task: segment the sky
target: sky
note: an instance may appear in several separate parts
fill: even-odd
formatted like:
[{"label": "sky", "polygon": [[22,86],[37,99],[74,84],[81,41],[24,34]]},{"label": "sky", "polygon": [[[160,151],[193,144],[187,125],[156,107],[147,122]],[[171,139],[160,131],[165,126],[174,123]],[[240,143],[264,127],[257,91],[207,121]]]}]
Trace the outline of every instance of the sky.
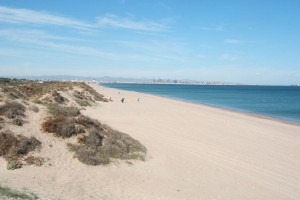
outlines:
[{"label": "sky", "polygon": [[87,1],[73,0],[53,0],[49,1],[33,0],[0,0],[0,76],[26,76],[59,75],[90,76],[98,77],[105,76],[135,78],[151,78],[184,79],[203,81],[221,81],[234,83],[287,85],[300,83],[300,0],[225,0],[150,0],[91,0]]}]

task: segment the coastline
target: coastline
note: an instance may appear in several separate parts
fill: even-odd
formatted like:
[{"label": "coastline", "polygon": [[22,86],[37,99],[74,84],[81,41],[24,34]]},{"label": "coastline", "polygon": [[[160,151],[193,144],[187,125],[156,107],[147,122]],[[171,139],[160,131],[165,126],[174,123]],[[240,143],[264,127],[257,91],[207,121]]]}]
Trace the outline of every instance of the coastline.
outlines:
[{"label": "coastline", "polygon": [[[151,198],[156,199],[231,199],[235,200],[242,199],[274,200],[291,199],[300,199],[300,193],[299,184],[300,180],[300,159],[299,155],[300,149],[300,126],[270,119],[213,107],[143,93],[96,86],[95,88],[109,98],[111,96],[114,101],[111,105],[102,105],[98,114],[92,111],[86,111],[90,114],[118,130],[126,132],[143,143],[147,147],[150,159],[145,164],[142,170],[146,177],[151,173],[150,183],[137,188],[149,187],[153,189],[162,188],[160,195]],[[125,104],[120,102],[120,98],[125,98]],[[180,190],[180,194],[169,190]],[[141,102],[136,102],[139,97]]]},{"label": "coastline", "polygon": [[[25,188],[37,195],[42,199],[88,200],[99,199],[114,200],[118,199],[131,200],[180,200],[184,199],[195,200],[201,199],[206,200],[218,199],[225,200],[296,200],[300,199],[300,170],[300,127],[267,119],[252,116],[227,110],[141,93],[104,87],[94,84],[89,84],[107,99],[111,98],[113,102],[105,102],[97,101],[91,106],[84,107],[80,112],[85,115],[128,135],[137,140],[147,148],[146,160],[120,160],[104,166],[90,166],[84,164],[74,157],[63,140],[41,132],[40,125],[45,116],[44,109],[38,115],[31,112],[26,113],[28,122],[21,127],[14,127],[13,133],[34,136],[43,143],[41,151],[36,154],[50,160],[46,166],[25,166],[20,169],[11,171],[6,169],[6,161],[0,157],[0,171],[1,183],[10,188],[18,190]],[[74,141],[77,137],[71,137],[68,142]],[[124,104],[120,101],[125,98]]]},{"label": "coastline", "polygon": [[[152,94],[145,93],[131,90],[119,89],[115,88],[107,87],[105,85],[97,84],[100,86],[106,88],[118,90],[123,91],[135,92],[137,93],[151,95],[163,98],[170,99],[177,101],[179,101],[196,105],[206,106],[209,107],[226,111],[242,114],[248,116],[264,119],[270,120],[282,123],[291,125],[300,126],[300,122],[285,120],[287,119],[282,119],[274,117],[258,114],[253,113],[245,111],[242,111],[237,109],[221,107],[222,106],[213,105],[202,103],[195,102],[182,99],[178,98],[174,98],[160,95]],[[235,85],[238,86],[240,85]],[[289,87],[291,86],[286,86]],[[254,84],[253,86],[255,86]],[[267,84],[266,86],[268,86]]]}]

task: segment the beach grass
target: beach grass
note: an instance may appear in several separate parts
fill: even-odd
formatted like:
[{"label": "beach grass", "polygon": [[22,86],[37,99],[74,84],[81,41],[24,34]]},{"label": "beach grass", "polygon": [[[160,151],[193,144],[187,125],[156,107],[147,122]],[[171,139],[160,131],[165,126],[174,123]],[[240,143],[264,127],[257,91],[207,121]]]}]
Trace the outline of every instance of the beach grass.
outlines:
[{"label": "beach grass", "polygon": [[0,186],[0,196],[2,200],[2,198],[11,199],[34,200],[39,199],[37,195],[30,193],[22,192],[15,190],[11,189],[7,187]]}]

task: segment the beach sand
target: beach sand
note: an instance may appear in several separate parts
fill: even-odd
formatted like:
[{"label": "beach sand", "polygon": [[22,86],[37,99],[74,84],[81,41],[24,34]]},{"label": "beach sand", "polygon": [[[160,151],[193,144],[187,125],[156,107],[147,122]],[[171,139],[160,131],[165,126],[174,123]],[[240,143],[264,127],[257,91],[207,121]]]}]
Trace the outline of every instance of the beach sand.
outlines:
[{"label": "beach sand", "polygon": [[[46,134],[41,135],[38,124],[41,118],[35,119],[36,124],[25,125],[21,130],[13,130],[36,136],[44,144],[40,154],[50,158],[51,166],[38,167],[28,166],[18,170],[10,171],[6,170],[6,163],[0,157],[0,180],[8,186],[18,189],[26,189],[39,195],[41,199],[74,199],[141,200],[218,200],[296,200],[300,199],[300,126],[280,122],[202,105],[193,104],[151,95],[102,87],[97,85],[91,85],[98,91],[114,101],[110,103],[101,103],[96,107],[86,109],[83,113],[97,119],[113,128],[126,133],[138,140],[148,148],[148,156],[146,161],[134,161],[130,164],[123,162],[106,166],[87,166],[79,162],[59,139]],[[125,102],[121,104],[121,98],[125,98]]]}]

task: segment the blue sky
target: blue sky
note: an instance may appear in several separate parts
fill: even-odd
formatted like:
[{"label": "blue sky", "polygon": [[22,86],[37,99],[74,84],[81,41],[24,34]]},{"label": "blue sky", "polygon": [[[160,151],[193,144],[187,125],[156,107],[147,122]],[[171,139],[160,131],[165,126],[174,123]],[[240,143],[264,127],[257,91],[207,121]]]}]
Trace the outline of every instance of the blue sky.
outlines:
[{"label": "blue sky", "polygon": [[291,84],[300,83],[300,0],[275,1],[267,0],[231,0],[225,1],[217,0],[191,0],[187,1],[171,0],[111,0],[107,1],[95,0],[84,1],[74,0],[53,0],[49,1],[33,0],[0,0],[0,75],[10,76],[27,75],[118,76],[136,78],[160,78],[220,81],[253,84]]}]

